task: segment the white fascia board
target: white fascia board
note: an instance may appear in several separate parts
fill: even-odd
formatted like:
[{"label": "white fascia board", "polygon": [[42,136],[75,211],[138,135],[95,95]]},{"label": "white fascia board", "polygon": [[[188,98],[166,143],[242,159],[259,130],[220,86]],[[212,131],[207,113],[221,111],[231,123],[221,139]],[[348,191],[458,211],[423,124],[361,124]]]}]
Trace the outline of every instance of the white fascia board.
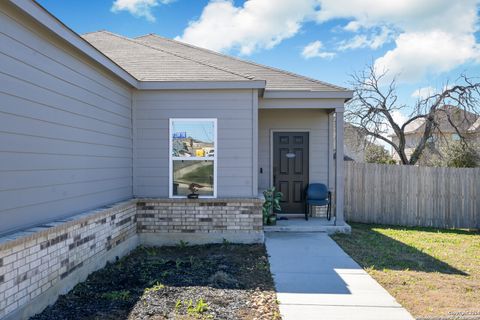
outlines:
[{"label": "white fascia board", "polygon": [[11,3],[30,16],[36,21],[67,42],[95,61],[97,62],[134,87],[136,87],[138,81],[131,75],[95,48],[80,36],[61,22],[46,10],[34,1],[28,0],[10,0]]},{"label": "white fascia board", "polygon": [[137,89],[142,90],[195,90],[204,89],[202,90],[211,89],[260,89],[265,88],[266,82],[262,80],[248,80],[244,81],[139,81]]},{"label": "white fascia board", "polygon": [[353,91],[349,90],[343,91],[322,91],[300,90],[270,90],[266,89],[264,93],[263,98],[274,99],[289,99],[287,98],[296,99],[317,99],[322,98],[335,99],[342,98],[340,99],[350,100],[353,96]]}]

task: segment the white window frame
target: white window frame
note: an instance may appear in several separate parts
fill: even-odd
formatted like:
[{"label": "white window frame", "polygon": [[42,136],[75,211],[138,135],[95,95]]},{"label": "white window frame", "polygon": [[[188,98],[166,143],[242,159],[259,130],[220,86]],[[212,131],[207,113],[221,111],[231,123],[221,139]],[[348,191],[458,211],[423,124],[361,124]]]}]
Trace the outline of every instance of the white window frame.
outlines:
[{"label": "white window frame", "polygon": [[[173,195],[173,160],[180,160],[189,161],[198,160],[203,161],[201,160],[213,161],[214,167],[214,181],[213,195],[211,196],[200,195],[199,198],[217,198],[217,161],[218,155],[217,132],[217,118],[170,118],[169,121],[169,182],[169,198],[186,198],[186,196],[177,195]],[[213,122],[214,134],[214,157],[172,157],[172,143],[173,139],[172,134],[173,122]]]}]

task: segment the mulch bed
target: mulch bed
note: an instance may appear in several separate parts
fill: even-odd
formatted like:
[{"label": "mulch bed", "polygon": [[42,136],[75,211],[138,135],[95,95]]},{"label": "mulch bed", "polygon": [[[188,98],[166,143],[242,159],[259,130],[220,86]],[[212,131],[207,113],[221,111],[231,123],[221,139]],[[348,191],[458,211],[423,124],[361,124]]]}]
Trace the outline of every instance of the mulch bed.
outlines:
[{"label": "mulch bed", "polygon": [[266,252],[264,245],[236,245],[227,243],[223,244],[196,246],[187,246],[183,243],[173,247],[140,247],[127,256],[90,275],[86,281],[79,284],[67,294],[59,297],[56,303],[32,318],[37,320],[74,319],[153,319],[157,320],[170,319],[280,319],[278,307]]}]

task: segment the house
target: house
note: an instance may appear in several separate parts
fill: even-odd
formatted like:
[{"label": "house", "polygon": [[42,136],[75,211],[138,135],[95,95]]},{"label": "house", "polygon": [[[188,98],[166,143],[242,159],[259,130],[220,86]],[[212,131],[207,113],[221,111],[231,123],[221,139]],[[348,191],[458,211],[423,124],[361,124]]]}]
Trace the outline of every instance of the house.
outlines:
[{"label": "house", "polygon": [[[352,97],[352,92],[341,87],[274,68],[238,59],[154,35],[130,38],[102,31],[79,36],[34,1],[26,0],[0,1],[0,236],[0,318],[21,319],[39,311],[107,261],[123,255],[140,244],[150,245],[188,241],[192,243],[228,240],[238,242],[262,242],[263,236],[260,192],[273,185],[284,193],[282,206],[285,213],[304,212],[303,192],[308,183],[319,182],[327,184],[335,196],[336,225],[343,226],[343,120],[344,102]],[[198,185],[199,200],[186,199],[191,184]],[[339,157],[333,159],[334,146]]]},{"label": "house", "polygon": [[346,122],[344,124],[344,153],[346,158],[347,156],[350,161],[361,162],[365,162],[365,151],[368,146],[372,143],[368,138],[366,134],[358,127],[350,123]]},{"label": "house", "polygon": [[[454,106],[448,105],[439,108],[435,116],[436,126],[431,137],[428,141],[428,148],[422,156],[421,161],[428,161],[433,155],[442,155],[442,147],[446,146],[449,142],[459,141],[461,138],[455,128],[456,127],[464,138],[473,146],[479,147],[480,143],[480,117],[475,114]],[[423,135],[425,128],[425,122],[423,117],[412,122],[405,127],[406,149],[407,158],[411,156]],[[392,149],[392,155],[395,160],[400,161],[398,154]],[[393,134],[391,138],[393,142],[398,143],[398,138]],[[453,126],[450,121],[455,125]]]}]

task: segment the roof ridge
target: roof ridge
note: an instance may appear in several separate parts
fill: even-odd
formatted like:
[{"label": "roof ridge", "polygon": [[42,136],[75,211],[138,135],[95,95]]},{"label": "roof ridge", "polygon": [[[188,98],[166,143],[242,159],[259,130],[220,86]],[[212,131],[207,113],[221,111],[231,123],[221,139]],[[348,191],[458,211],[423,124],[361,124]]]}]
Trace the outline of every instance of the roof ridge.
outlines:
[{"label": "roof ridge", "polygon": [[210,53],[220,56],[232,59],[253,65],[265,68],[286,74],[292,76],[301,78],[310,81],[314,82],[341,90],[347,91],[348,89],[344,87],[339,86],[329,83],[308,77],[301,75],[288,71],[257,63],[249,60],[241,59],[237,57],[231,56],[224,54],[208,49],[189,44],[184,42],[160,36],[154,33],[151,33],[143,36],[135,37],[135,39],[144,38],[152,36],[171,42],[195,49],[201,50]]},{"label": "roof ridge", "polygon": [[223,69],[219,67],[207,64],[203,62],[199,61],[174,53],[158,48],[154,47],[130,38],[104,30],[105,31],[97,31],[99,32],[103,32],[122,39],[154,50],[163,52],[183,59],[188,60],[192,62],[206,66],[217,69],[221,71],[230,73],[234,75],[242,77],[250,81],[253,80],[253,79],[241,74],[236,73],[227,69]]}]

